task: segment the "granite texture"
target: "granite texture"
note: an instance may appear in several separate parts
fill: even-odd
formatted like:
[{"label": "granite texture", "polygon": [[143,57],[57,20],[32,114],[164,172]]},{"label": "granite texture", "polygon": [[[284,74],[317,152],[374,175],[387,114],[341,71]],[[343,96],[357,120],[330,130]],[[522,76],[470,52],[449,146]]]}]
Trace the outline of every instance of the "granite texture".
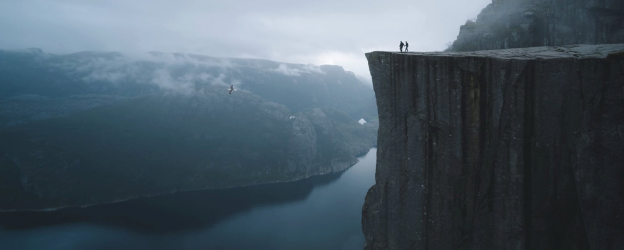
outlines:
[{"label": "granite texture", "polygon": [[580,45],[456,53],[408,53],[374,52],[366,54],[373,79],[379,113],[379,120],[376,183],[368,192],[363,209],[362,225],[366,240],[365,249],[624,249],[624,44],[609,45]]}]

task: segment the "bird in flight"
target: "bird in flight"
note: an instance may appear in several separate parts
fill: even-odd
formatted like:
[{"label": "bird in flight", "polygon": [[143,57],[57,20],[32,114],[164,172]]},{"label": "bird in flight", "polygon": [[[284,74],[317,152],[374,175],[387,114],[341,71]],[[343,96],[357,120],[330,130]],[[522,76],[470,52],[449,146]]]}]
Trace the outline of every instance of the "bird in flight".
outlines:
[{"label": "bird in flight", "polygon": [[234,90],[234,88],[232,84],[229,89],[229,94],[231,94]]}]

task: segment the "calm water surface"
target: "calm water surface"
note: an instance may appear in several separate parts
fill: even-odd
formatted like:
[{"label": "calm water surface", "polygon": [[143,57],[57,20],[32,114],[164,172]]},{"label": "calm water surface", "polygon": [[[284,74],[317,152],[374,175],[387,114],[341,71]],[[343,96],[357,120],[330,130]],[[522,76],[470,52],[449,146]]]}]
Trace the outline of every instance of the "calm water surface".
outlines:
[{"label": "calm water surface", "polygon": [[47,212],[0,213],[0,249],[232,249],[363,249],[364,239],[361,229],[361,210],[366,192],[374,182],[376,149],[371,149],[369,153],[360,158],[360,162],[344,172],[315,177],[300,181],[226,190],[196,191],[141,199],[80,209],[76,208]]}]

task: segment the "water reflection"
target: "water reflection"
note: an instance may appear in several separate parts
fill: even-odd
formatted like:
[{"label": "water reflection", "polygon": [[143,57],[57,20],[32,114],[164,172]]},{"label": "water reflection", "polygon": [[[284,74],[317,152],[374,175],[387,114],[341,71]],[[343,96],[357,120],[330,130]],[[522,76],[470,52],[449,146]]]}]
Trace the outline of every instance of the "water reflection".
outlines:
[{"label": "water reflection", "polygon": [[108,249],[112,248],[127,249],[286,249],[362,249],[363,243],[360,226],[361,208],[366,191],[374,183],[375,148],[360,158],[360,162],[346,171],[314,177],[299,181],[222,190],[193,191],[84,208],[71,208],[48,212],[28,212],[0,213],[0,241],[0,249],[51,249]]}]

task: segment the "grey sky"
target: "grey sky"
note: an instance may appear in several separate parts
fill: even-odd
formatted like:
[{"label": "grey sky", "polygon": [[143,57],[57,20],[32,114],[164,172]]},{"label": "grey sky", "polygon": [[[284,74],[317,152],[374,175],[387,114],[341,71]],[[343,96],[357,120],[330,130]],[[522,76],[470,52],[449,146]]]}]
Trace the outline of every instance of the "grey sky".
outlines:
[{"label": "grey sky", "polygon": [[409,41],[411,51],[428,51],[443,50],[448,42],[454,40],[459,31],[459,26],[477,15],[491,0],[395,0],[379,1],[365,0],[297,1],[275,0],[254,1],[248,0],[207,0],[145,1],[115,0],[103,1],[81,0],[1,0],[0,5],[0,49],[14,49],[36,47],[50,53],[69,53],[86,50],[134,52],[155,51],[192,53],[223,57],[260,58],[285,62],[341,65],[347,70],[369,77],[368,67],[363,53],[375,50],[398,50],[398,41]]}]

